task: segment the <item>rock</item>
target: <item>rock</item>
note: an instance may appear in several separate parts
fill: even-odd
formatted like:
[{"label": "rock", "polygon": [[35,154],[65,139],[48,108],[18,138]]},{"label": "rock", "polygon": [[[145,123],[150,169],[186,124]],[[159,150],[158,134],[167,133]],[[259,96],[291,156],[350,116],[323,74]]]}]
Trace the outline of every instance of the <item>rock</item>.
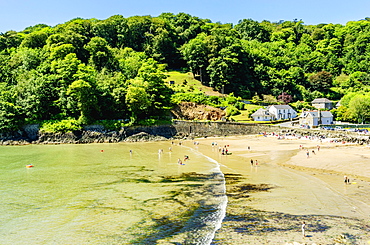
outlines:
[{"label": "rock", "polygon": [[173,114],[177,119],[190,120],[209,120],[214,121],[221,120],[226,114],[223,110],[210,106],[206,105],[202,105],[191,102],[183,102],[176,107],[176,108],[171,111]]},{"label": "rock", "polygon": [[160,136],[151,135],[147,133],[143,132],[140,132],[140,133],[130,136],[125,139],[126,142],[133,142],[150,141],[156,141],[167,140],[167,138]]}]

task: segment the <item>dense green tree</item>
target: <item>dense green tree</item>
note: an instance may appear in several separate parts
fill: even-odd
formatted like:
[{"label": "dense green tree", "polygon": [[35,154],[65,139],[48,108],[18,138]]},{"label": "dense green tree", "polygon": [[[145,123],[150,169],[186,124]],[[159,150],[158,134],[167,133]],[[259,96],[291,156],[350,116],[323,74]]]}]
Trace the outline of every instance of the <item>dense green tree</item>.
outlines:
[{"label": "dense green tree", "polygon": [[20,46],[30,48],[42,48],[46,43],[47,37],[48,39],[48,35],[46,32],[40,31],[36,31],[38,32],[33,32],[25,36]]},{"label": "dense green tree", "polygon": [[251,19],[244,19],[239,21],[235,28],[240,34],[243,39],[248,40],[254,40],[254,39],[259,41],[264,42],[270,41],[270,32],[262,25],[258,22]]},{"label": "dense green tree", "polygon": [[92,122],[94,118],[94,114],[98,107],[94,89],[88,82],[81,80],[77,80],[72,83],[68,88],[67,95],[71,96],[75,101],[77,103],[71,103],[70,106],[71,108],[75,107],[80,113],[79,121],[84,124]]},{"label": "dense green tree", "polygon": [[108,43],[104,38],[98,37],[93,37],[89,43],[85,46],[85,48],[90,54],[90,63],[98,70],[105,68],[113,70],[116,68],[117,64],[115,59],[114,58],[112,51],[108,45]]},{"label": "dense green tree", "polygon": [[369,120],[370,120],[370,95],[362,95],[358,94],[353,97],[350,102],[348,108],[355,120],[359,123],[363,123]]},{"label": "dense green tree", "polygon": [[181,51],[184,59],[186,60],[189,67],[192,72],[200,77],[200,81],[203,82],[203,78],[205,75],[206,69],[209,63],[208,57],[210,52],[206,42],[206,34],[203,33],[198,35],[198,36],[182,46]]},{"label": "dense green tree", "polygon": [[124,35],[125,31],[128,27],[127,24],[127,20],[121,15],[114,15],[105,20],[99,21],[93,24],[92,30],[92,34],[95,36],[100,37],[106,40],[110,46],[114,48],[123,46],[124,40]]},{"label": "dense green tree", "polygon": [[82,62],[77,58],[75,53],[69,53],[62,59],[53,60],[51,63],[51,72],[55,74],[61,85],[65,88],[71,84],[74,80],[74,76],[78,70],[79,66]]},{"label": "dense green tree", "polygon": [[146,92],[150,95],[151,105],[150,109],[158,113],[159,112],[170,106],[170,97],[172,92],[170,88],[165,85],[164,80],[167,77],[164,74],[164,66],[158,63],[152,59],[149,59],[145,62],[144,62],[138,72],[137,78],[145,82],[146,86],[145,85]]},{"label": "dense green tree", "polygon": [[152,104],[151,95],[146,92],[147,85],[146,81],[145,83],[142,79],[131,80],[130,84],[127,89],[126,98],[126,102],[131,113],[132,119],[135,120],[142,115],[147,112],[147,111],[151,105]]},{"label": "dense green tree", "polygon": [[21,43],[24,37],[25,36],[21,34],[14,31],[7,31],[6,33],[1,36],[4,38],[5,38],[5,47],[8,48],[17,48]]},{"label": "dense green tree", "polygon": [[13,93],[5,83],[0,83],[0,132],[5,132],[14,131],[18,129],[24,122],[24,118],[22,116],[19,111],[21,108],[15,104],[15,99]]},{"label": "dense green tree", "polygon": [[333,85],[333,79],[332,75],[328,72],[324,71],[321,71],[309,77],[310,83],[313,90],[324,91],[328,91]]}]

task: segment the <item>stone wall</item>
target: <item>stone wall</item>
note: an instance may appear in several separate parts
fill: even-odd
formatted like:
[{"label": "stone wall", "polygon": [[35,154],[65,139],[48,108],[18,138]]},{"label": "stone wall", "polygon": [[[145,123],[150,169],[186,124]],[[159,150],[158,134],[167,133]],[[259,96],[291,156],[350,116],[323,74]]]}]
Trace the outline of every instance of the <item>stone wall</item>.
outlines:
[{"label": "stone wall", "polygon": [[177,137],[195,137],[214,136],[237,135],[243,135],[256,134],[261,132],[270,131],[272,126],[268,126],[256,124],[237,123],[229,122],[204,122],[190,121],[192,122],[184,121],[175,121],[173,124],[177,132]]}]

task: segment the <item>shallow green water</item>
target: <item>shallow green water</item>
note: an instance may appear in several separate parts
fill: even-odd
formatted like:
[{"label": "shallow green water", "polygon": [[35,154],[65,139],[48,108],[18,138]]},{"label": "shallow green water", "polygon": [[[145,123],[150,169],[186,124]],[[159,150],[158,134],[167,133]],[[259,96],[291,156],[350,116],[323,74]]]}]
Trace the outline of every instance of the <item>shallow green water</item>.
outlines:
[{"label": "shallow green water", "polygon": [[[162,242],[181,243],[185,241],[196,244],[209,244],[214,232],[222,219],[226,202],[224,194],[224,176],[219,172],[217,163],[203,156],[189,147],[182,145],[173,145],[169,142],[153,143],[144,143],[101,144],[81,145],[36,145],[0,147],[0,244],[154,244]],[[191,158],[182,165],[177,164],[177,158],[183,159],[186,154]],[[26,164],[33,164],[34,168],[26,168]]]}]

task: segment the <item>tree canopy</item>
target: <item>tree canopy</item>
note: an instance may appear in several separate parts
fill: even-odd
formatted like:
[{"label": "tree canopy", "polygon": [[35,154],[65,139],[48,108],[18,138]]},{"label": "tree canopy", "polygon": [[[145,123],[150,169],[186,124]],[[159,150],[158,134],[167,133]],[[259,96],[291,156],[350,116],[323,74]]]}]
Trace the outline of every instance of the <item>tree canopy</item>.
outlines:
[{"label": "tree canopy", "polygon": [[[10,31],[0,34],[0,131],[12,130],[26,123],[39,120],[74,119],[86,122],[102,119],[110,119],[145,118],[162,115],[171,107],[171,98],[174,93],[164,82],[166,68],[189,71],[204,84],[227,94],[232,93],[245,99],[277,97],[281,95],[289,96],[290,101],[310,101],[318,97],[326,97],[330,99],[338,100],[349,93],[365,93],[370,91],[370,23],[368,19],[348,22],[346,25],[336,24],[305,25],[303,21],[258,22],[251,19],[241,19],[237,25],[217,23],[184,13],[175,14],[163,13],[157,17],[147,16],[134,16],[126,18],[120,15],[115,15],[103,20],[77,18],[55,26],[40,24],[29,27],[20,32]],[[368,96],[357,98],[343,106],[354,112],[350,116],[361,121],[369,120],[367,114],[356,113],[359,104],[367,105]]]}]

